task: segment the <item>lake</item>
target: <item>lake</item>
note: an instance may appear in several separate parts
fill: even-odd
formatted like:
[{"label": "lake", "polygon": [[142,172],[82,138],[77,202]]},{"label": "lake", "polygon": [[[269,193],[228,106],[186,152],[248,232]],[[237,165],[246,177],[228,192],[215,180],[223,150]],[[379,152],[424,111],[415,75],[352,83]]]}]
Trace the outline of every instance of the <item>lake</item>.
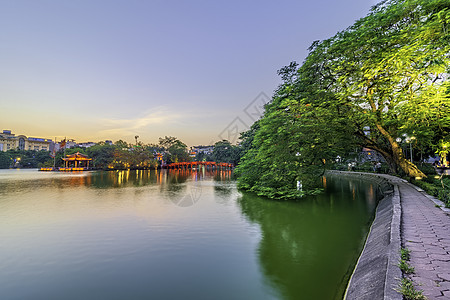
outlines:
[{"label": "lake", "polygon": [[325,192],[316,196],[306,197],[298,202],[276,202],[238,191],[231,171],[183,171],[169,170],[89,172],[78,173],[41,172],[24,170],[0,170],[0,299],[244,299],[341,299],[347,283],[364,243],[379,198],[375,185],[354,180],[329,177],[323,179]]}]

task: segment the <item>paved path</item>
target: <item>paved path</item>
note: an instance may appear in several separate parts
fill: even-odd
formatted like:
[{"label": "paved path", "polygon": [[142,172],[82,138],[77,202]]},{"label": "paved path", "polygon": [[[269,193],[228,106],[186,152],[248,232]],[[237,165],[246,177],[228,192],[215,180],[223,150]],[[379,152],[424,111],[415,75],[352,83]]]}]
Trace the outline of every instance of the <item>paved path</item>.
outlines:
[{"label": "paved path", "polygon": [[429,299],[450,299],[450,216],[437,207],[431,200],[412,186],[403,182],[398,184],[401,199],[402,213],[402,220],[401,224],[402,236],[402,244],[411,251],[410,265],[415,268],[415,273],[409,277],[417,284],[417,289],[423,290],[423,294]]},{"label": "paved path", "polygon": [[[398,286],[401,273],[398,267],[400,244],[400,238],[402,245],[411,251],[409,264],[415,268],[415,273],[409,276],[416,284],[416,288],[422,290],[424,295],[430,300],[437,299],[437,300],[450,299],[450,209],[436,207],[436,203],[442,205],[443,203],[428,195],[418,188],[410,184],[405,180],[390,175],[353,172],[331,171],[328,173],[340,176],[349,176],[369,180],[380,185],[381,190],[389,194],[389,190],[376,178],[384,178],[395,186],[393,196],[386,196],[380,203],[377,209],[377,215],[372,225],[366,245],[355,269],[347,289],[346,299],[356,300],[365,299],[401,299],[402,297],[398,292],[392,293]],[[379,230],[389,226],[388,230],[381,230],[383,238],[390,233],[389,245],[384,249],[378,240]],[[387,205],[389,198],[391,203],[388,208],[392,211],[392,220],[388,217],[383,218],[382,204]],[[380,264],[379,258],[387,258],[388,264],[387,268]],[[384,292],[370,294],[369,291],[384,288]],[[384,269],[385,276],[381,279],[379,269]],[[369,244],[372,235],[374,235],[376,242]],[[376,222],[379,216],[382,222]],[[371,255],[378,250],[378,255]]]}]

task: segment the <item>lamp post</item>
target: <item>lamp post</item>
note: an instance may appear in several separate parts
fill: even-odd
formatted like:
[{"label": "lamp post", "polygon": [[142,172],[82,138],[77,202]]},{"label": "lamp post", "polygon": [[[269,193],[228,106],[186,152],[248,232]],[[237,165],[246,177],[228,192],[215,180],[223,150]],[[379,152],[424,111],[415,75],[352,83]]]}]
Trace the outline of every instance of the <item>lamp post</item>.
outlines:
[{"label": "lamp post", "polygon": [[[407,142],[410,146],[410,161],[412,164],[413,160],[413,154],[412,145],[412,141],[416,139],[417,138],[413,136],[411,137],[409,137],[406,133],[402,134],[402,135],[404,139],[400,138],[401,137],[396,138],[397,143]],[[405,149],[405,152],[407,152],[407,146]],[[406,159],[407,157],[407,153],[405,153]]]},{"label": "lamp post", "polygon": [[[402,144],[400,145],[402,150],[403,150],[403,139],[401,137],[397,137],[396,140],[397,143]],[[405,153],[406,158],[407,157],[407,153]],[[405,135],[406,134],[402,135],[405,136]]]},{"label": "lamp post", "polygon": [[410,158],[411,164],[413,161],[413,153],[412,146],[413,140],[417,139],[413,136],[411,137],[410,138],[410,156],[411,160]]}]

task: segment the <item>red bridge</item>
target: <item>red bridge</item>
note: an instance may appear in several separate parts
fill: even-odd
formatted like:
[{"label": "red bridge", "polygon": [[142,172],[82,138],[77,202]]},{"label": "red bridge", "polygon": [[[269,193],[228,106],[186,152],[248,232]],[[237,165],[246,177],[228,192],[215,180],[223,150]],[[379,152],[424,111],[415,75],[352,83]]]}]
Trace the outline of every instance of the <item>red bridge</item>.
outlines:
[{"label": "red bridge", "polygon": [[205,166],[206,169],[211,168],[211,170],[215,169],[222,170],[231,170],[234,166],[233,164],[229,163],[221,163],[202,161],[198,161],[200,162],[181,162],[168,164],[164,166],[165,168],[170,169],[187,169],[201,166]]}]

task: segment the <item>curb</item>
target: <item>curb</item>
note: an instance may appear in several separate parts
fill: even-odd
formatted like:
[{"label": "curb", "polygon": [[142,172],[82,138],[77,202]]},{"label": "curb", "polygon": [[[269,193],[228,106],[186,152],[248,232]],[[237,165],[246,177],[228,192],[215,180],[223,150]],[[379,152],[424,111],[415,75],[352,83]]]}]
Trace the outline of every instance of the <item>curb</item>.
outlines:
[{"label": "curb", "polygon": [[445,203],[435,197],[428,194],[422,189],[418,187],[411,183],[408,183],[408,184],[430,200],[435,203],[435,205],[439,206],[440,209],[447,214],[450,215],[450,208],[446,208],[445,205]]},{"label": "curb", "polygon": [[391,225],[391,232],[389,250],[389,256],[387,269],[385,283],[384,295],[384,299],[397,299],[401,300],[403,297],[397,290],[399,285],[399,281],[402,277],[402,272],[398,265],[400,261],[401,257],[400,253],[401,245],[401,216],[402,212],[400,200],[400,194],[399,190],[398,185],[394,185],[394,194],[392,198],[393,210],[392,220]]}]

